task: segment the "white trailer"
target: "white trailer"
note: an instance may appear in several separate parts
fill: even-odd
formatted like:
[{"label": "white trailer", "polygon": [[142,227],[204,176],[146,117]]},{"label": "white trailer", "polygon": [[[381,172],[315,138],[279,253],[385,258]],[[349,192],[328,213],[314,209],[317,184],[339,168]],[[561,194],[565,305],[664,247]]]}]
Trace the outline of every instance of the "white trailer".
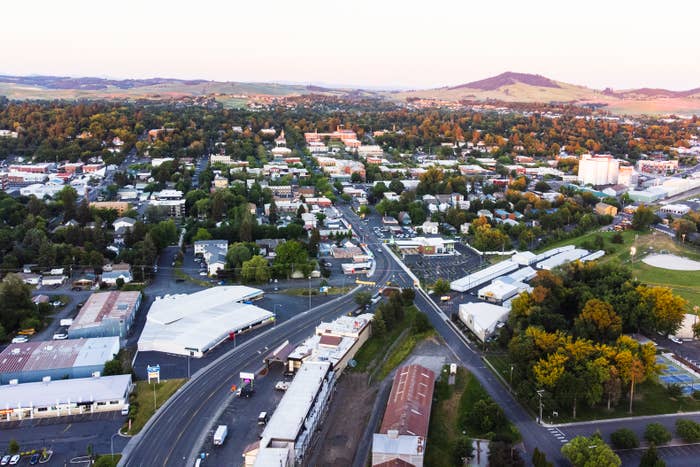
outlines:
[{"label": "white trailer", "polygon": [[220,446],[224,444],[228,431],[227,425],[219,425],[216,430],[213,437],[213,444],[216,446]]}]

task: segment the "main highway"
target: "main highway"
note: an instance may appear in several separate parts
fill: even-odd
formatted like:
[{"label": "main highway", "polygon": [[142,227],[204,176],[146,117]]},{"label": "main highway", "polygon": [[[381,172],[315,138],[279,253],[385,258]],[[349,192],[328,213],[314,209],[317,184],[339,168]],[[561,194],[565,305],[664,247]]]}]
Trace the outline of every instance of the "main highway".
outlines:
[{"label": "main highway", "polygon": [[[203,435],[211,429],[218,411],[230,401],[230,387],[239,383],[239,372],[244,371],[254,371],[260,368],[266,354],[287,340],[294,344],[299,343],[312,334],[319,321],[333,319],[355,308],[354,294],[347,294],[276,325],[225,354],[198,372],[174,395],[161,407],[141,432],[132,439],[124,450],[120,466],[140,466],[144,467],[193,465],[195,456]],[[371,280],[383,283],[390,279],[391,272],[386,255],[376,255],[376,271]]]}]

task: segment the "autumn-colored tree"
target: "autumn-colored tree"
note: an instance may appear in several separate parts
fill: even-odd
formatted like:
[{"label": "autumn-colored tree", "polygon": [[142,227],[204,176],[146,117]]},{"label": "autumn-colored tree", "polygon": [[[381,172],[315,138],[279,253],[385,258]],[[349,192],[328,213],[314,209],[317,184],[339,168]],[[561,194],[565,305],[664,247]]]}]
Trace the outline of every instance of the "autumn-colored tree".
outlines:
[{"label": "autumn-colored tree", "polygon": [[641,302],[639,305],[649,312],[654,330],[661,332],[667,335],[672,334],[679,328],[683,321],[688,304],[686,300],[681,297],[674,294],[670,288],[656,286],[650,287],[641,285],[637,287]]},{"label": "autumn-colored tree", "polygon": [[615,312],[610,304],[604,301],[597,299],[592,299],[587,301],[581,313],[576,319],[574,325],[576,332],[579,336],[599,342],[611,341],[618,338],[622,330],[622,320]]}]

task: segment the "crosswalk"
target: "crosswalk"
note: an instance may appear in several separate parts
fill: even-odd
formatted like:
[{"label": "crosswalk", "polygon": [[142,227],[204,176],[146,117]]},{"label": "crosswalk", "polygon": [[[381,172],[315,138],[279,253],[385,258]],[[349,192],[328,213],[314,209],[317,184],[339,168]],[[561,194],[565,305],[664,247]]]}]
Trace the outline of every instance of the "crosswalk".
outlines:
[{"label": "crosswalk", "polygon": [[555,427],[551,427],[547,429],[551,434],[563,444],[565,444],[569,441],[565,434],[559,429]]}]

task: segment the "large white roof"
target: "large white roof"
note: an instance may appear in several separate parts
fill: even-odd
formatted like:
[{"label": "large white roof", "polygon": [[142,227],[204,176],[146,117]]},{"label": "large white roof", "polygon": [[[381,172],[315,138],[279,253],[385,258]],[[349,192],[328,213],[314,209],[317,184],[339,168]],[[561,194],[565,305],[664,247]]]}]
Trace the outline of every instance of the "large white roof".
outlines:
[{"label": "large white roof", "polygon": [[581,258],[589,254],[588,250],[582,249],[571,249],[573,250],[564,251],[553,256],[545,260],[540,262],[536,265],[538,269],[544,269],[549,270],[564,264]]},{"label": "large white roof", "polygon": [[295,441],[310,410],[317,394],[330,367],[330,362],[305,362],[298,371],[263,432],[261,438],[264,440],[269,439],[275,441]]},{"label": "large white roof", "polygon": [[96,378],[83,378],[59,380],[54,380],[47,383],[43,382],[36,382],[13,385],[0,385],[0,408],[13,407],[42,407],[71,402],[104,401],[119,400],[123,399],[131,383],[131,375],[116,375]]},{"label": "large white roof", "polygon": [[244,302],[262,294],[261,290],[243,286],[224,286],[211,288],[188,295],[175,295],[158,298],[152,305],[147,317],[146,324],[139,340],[138,347],[140,351],[158,351],[183,355],[189,355],[189,349],[197,349],[197,353],[208,351],[228,336],[229,332],[237,332],[259,323],[273,318],[274,313]]},{"label": "large white roof", "polygon": [[505,307],[483,302],[475,302],[471,303],[460,304],[459,309],[460,317],[467,315],[471,315],[475,324],[482,329],[490,329],[499,321],[505,318],[509,313],[509,309]]}]

